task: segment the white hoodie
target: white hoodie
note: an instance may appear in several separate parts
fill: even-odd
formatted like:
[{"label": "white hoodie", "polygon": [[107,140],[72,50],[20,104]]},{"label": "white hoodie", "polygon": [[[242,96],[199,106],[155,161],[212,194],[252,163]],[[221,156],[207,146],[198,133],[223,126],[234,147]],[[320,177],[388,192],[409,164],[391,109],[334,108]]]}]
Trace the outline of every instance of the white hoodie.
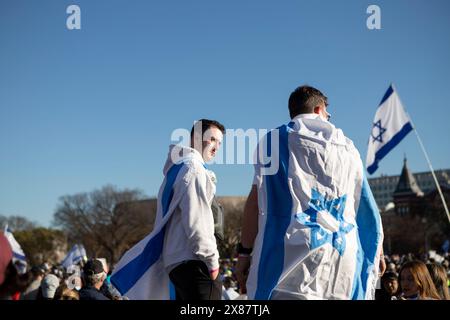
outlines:
[{"label": "white hoodie", "polygon": [[[200,153],[193,148],[171,145],[169,149],[169,154],[163,171],[165,176],[173,165],[183,163],[173,187],[173,197],[171,201],[178,204],[168,222],[167,222],[162,255],[164,266],[168,272],[185,260],[199,260],[204,262],[210,271],[219,269],[219,255],[214,234],[214,222],[211,204],[216,190],[214,174],[205,168],[205,163]],[[164,184],[161,188],[159,198],[161,198]],[[180,159],[175,158],[182,153]]]}]

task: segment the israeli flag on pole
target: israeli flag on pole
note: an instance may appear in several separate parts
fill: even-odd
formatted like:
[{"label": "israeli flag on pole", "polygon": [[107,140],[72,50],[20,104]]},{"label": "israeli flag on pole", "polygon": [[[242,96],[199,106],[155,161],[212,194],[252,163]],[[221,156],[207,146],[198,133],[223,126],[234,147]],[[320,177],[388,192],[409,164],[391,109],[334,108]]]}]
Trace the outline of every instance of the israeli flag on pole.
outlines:
[{"label": "israeli flag on pole", "polygon": [[26,271],[27,267],[27,263],[25,255],[21,247],[17,241],[16,240],[12,232],[8,227],[8,225],[6,225],[4,231],[4,233],[9,242],[13,252],[13,262],[19,274],[24,274]]},{"label": "israeli flag on pole", "polygon": [[72,248],[68,253],[62,262],[62,266],[66,268],[66,270],[82,261],[86,260],[87,254],[86,256],[86,251],[83,245],[79,244],[75,244]]},{"label": "israeli flag on pole", "polygon": [[388,89],[383,98],[375,115],[369,140],[366,161],[366,166],[369,174],[373,174],[378,168],[379,161],[385,157],[413,128],[410,120],[404,109],[397,93],[393,85],[391,85]]}]

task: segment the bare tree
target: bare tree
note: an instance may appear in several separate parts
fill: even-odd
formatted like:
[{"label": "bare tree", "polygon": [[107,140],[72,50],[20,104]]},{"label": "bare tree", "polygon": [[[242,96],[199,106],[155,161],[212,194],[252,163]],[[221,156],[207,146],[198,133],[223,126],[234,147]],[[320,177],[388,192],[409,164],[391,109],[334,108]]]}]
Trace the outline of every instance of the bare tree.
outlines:
[{"label": "bare tree", "polygon": [[7,224],[10,229],[14,231],[18,231],[29,230],[37,227],[37,223],[31,221],[24,217],[15,215],[13,216],[4,216],[0,215],[0,226],[2,230]]},{"label": "bare tree", "polygon": [[112,264],[116,263],[125,250],[144,237],[150,231],[150,213],[133,210],[133,205],[143,198],[143,194],[138,190],[119,190],[113,186],[109,185],[89,193],[83,193],[72,195],[60,196],[58,207],[54,215],[54,225],[62,227],[67,232],[70,243],[81,242],[91,256],[107,258]]},{"label": "bare tree", "polygon": [[218,199],[219,203],[223,206],[224,210],[224,240],[218,243],[218,247],[221,258],[232,258],[235,254],[235,249],[240,239],[241,225],[241,220],[244,208],[246,197],[219,197]]},{"label": "bare tree", "polygon": [[66,237],[62,231],[53,229],[39,227],[15,232],[13,233],[17,241],[21,246],[31,266],[40,264],[45,262],[49,262],[53,264],[59,263],[62,258],[64,253],[67,249]]}]

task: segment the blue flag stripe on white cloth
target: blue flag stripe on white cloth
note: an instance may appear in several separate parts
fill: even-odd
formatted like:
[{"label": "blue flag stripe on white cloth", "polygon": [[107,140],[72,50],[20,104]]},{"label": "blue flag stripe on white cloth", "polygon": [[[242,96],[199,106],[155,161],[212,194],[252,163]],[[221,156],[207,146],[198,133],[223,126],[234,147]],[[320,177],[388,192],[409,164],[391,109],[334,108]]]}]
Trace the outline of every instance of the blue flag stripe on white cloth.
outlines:
[{"label": "blue flag stripe on white cloth", "polygon": [[[129,262],[111,277],[111,281],[116,288],[123,294],[129,291],[148,270],[160,257],[162,252],[165,232],[165,226],[160,231],[149,240],[141,254]],[[171,166],[173,167],[168,171],[166,184],[163,193],[162,198],[163,218],[168,210],[173,194],[173,186],[180,170],[184,164],[179,164]]]},{"label": "blue flag stripe on white cloth", "polygon": [[[288,133],[289,127],[285,125],[279,128],[279,169],[277,173],[273,175],[264,175],[267,187],[267,220],[265,226],[264,238],[260,258],[258,273],[258,283],[255,295],[255,300],[265,300],[270,298],[273,289],[276,285],[282,273],[284,265],[284,247],[284,237],[292,216],[292,197],[288,185],[289,152],[288,145]],[[267,149],[269,158],[271,151],[272,134],[270,131],[267,136]],[[266,166],[270,167],[270,163]]]},{"label": "blue flag stripe on white cloth", "polygon": [[18,252],[13,252],[13,257],[14,257],[20,260],[26,261],[26,257],[23,255],[16,253]]},{"label": "blue flag stripe on white cloth", "polygon": [[375,115],[368,144],[366,163],[367,171],[372,175],[378,168],[378,164],[409,132],[413,130],[411,122],[403,107],[397,92],[392,85],[391,85],[383,97]]},{"label": "blue flag stripe on white cloth", "polygon": [[392,139],[377,151],[375,155],[375,159],[374,163],[367,168],[367,171],[371,174],[373,174],[378,168],[379,161],[383,159],[394,147],[398,145],[401,141],[409,132],[413,130],[413,128],[410,122],[407,122],[398,133],[394,135]]},{"label": "blue flag stripe on white cloth", "polygon": [[5,236],[10,244],[13,254],[13,260],[15,264],[17,270],[19,274],[22,274],[26,272],[27,264],[26,258],[24,253],[20,245],[15,238],[13,234],[11,229],[6,224],[4,231]]},{"label": "blue flag stripe on white cloth", "polygon": [[394,90],[392,85],[390,85],[388,89],[382,99],[379,105],[380,107],[394,92]]},{"label": "blue flag stripe on white cloth", "polygon": [[[364,177],[359,205],[356,218],[358,227],[358,242],[357,265],[351,298],[355,300],[370,299],[374,297],[367,297],[367,293],[373,292],[372,288],[374,279],[377,275],[378,265],[378,255],[382,241],[382,224],[377,206],[366,177]],[[367,231],[372,230],[371,233]]]},{"label": "blue flag stripe on white cloth", "polygon": [[170,282],[169,285],[169,294],[170,300],[176,300],[176,290],[172,282]]}]

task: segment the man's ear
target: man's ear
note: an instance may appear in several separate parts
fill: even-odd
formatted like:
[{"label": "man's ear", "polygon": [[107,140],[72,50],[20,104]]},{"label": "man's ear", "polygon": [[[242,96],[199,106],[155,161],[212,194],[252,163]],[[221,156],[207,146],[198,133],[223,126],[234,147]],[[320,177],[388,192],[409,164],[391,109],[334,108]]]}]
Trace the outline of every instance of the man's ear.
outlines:
[{"label": "man's ear", "polygon": [[320,116],[320,106],[315,106],[317,107],[314,107],[313,111],[315,114],[319,114]]}]

